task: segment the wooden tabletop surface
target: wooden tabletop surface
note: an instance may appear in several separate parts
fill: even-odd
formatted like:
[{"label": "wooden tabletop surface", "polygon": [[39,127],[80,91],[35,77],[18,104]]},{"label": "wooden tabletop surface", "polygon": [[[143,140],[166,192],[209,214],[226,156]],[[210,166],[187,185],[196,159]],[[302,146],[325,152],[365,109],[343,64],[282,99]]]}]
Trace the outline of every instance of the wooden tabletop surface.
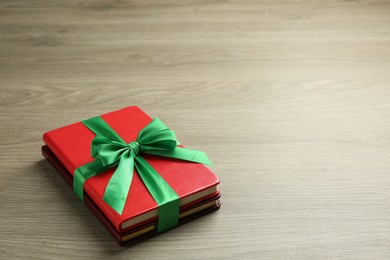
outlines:
[{"label": "wooden tabletop surface", "polygon": [[[143,1],[84,1],[1,0],[0,5],[0,165],[0,259],[206,259],[390,259],[390,1]],[[152,116],[158,116],[174,129],[183,144],[206,152],[215,165],[213,170],[221,179],[222,206],[219,211],[131,247],[119,247],[99,222],[78,199],[41,155],[42,135],[45,131],[130,105],[138,105]]]}]

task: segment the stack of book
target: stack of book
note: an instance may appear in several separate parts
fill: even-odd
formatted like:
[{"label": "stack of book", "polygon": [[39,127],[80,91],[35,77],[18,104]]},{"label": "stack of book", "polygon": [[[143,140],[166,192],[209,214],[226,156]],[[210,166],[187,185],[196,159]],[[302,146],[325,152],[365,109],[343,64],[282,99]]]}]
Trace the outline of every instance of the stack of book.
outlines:
[{"label": "stack of book", "polygon": [[[116,167],[112,167],[86,180],[84,184],[84,203],[106,228],[120,245],[127,241],[138,241],[157,234],[158,212],[158,206],[135,169],[131,184],[122,214],[121,215],[103,200],[105,189]],[[214,211],[220,207],[220,193],[217,186],[219,182],[218,178],[203,164],[147,154],[142,154],[143,158],[155,169],[177,194],[180,198],[179,218],[178,223],[179,225],[195,218]],[[41,148],[44,156],[71,187],[73,187],[73,178],[75,170],[79,167],[95,160],[91,155],[91,144],[95,134],[82,123],[78,122],[48,132],[43,135],[45,145]],[[99,116],[127,143],[134,141],[141,130],[153,120],[138,107],[132,106]]]}]

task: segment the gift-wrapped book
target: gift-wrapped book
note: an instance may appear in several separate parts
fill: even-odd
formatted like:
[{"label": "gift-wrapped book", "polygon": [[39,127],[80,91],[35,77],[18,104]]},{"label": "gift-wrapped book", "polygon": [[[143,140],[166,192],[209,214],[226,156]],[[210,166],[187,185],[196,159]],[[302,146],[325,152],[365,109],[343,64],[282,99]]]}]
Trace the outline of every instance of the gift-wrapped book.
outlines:
[{"label": "gift-wrapped book", "polygon": [[138,107],[132,106],[47,132],[42,136],[45,144],[42,148],[43,155],[74,190],[76,194],[97,217],[119,244],[129,241],[137,241],[172,228],[187,221],[218,209],[220,205],[219,200],[220,194],[217,186],[220,180],[204,165],[212,165],[203,152],[186,148],[177,141],[174,133],[158,118],[152,119]]}]

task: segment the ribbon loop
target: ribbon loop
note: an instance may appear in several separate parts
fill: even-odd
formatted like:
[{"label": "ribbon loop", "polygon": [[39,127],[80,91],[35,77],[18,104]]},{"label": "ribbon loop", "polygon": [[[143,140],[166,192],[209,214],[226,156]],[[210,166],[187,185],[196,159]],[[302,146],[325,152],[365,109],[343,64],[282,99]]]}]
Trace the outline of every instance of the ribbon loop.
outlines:
[{"label": "ribbon loop", "polygon": [[92,144],[92,156],[93,158],[101,160],[103,166],[114,166],[118,164],[122,154],[127,150],[130,149],[125,144],[107,139],[106,137],[101,136],[97,136],[93,139]]}]

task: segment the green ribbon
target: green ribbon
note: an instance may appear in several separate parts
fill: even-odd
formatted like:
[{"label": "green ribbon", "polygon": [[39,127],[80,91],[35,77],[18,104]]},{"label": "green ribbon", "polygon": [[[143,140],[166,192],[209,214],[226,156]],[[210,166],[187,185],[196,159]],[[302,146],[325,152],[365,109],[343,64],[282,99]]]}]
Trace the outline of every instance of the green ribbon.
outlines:
[{"label": "green ribbon", "polygon": [[135,167],[144,184],[158,205],[158,219],[157,232],[161,232],[171,228],[177,225],[178,221],[180,201],[179,197],[176,193],[170,186],[153,168],[142,156],[143,153],[167,157],[210,165],[212,165],[205,153],[200,151],[177,147],[178,143],[174,132],[164,125],[160,119],[155,118],[145,127],[140,131],[136,140],[127,144],[102,118],[98,116],[81,122],[96,135],[92,142],[91,148],[92,156],[95,160],[77,168],[74,173],[74,180],[73,185],[75,194],[83,201],[84,182],[89,178],[94,176],[110,168],[117,166],[105,190],[103,200],[117,212],[122,214],[127,197],[130,188]]}]

